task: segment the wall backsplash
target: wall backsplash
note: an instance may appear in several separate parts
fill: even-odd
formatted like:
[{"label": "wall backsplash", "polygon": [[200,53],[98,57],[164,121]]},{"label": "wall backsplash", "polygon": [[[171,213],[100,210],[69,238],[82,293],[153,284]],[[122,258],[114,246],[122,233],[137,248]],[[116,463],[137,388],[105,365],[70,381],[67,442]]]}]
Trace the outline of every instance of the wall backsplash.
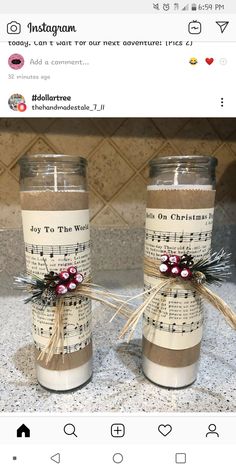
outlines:
[{"label": "wall backsplash", "polygon": [[19,171],[18,160],[23,154],[38,153],[65,153],[78,154],[89,159],[89,174],[91,221],[93,226],[116,228],[143,227],[146,196],[146,189],[148,170],[148,160],[159,155],[202,154],[212,155],[218,157],[217,180],[217,204],[216,223],[223,226],[236,223],[236,119],[0,119],[0,229],[21,228],[21,221],[19,199]]}]

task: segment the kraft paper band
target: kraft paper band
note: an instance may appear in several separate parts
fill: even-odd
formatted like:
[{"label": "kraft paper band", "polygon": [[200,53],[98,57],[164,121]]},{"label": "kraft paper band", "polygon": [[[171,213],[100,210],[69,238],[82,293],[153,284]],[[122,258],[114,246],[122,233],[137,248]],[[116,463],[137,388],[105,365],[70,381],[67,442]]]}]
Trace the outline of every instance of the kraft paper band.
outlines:
[{"label": "kraft paper band", "polygon": [[215,195],[215,190],[193,190],[188,189],[182,190],[181,188],[177,190],[149,190],[147,193],[147,208],[164,209],[191,209],[212,208],[214,207]]},{"label": "kraft paper band", "polygon": [[77,210],[88,209],[89,205],[88,196],[88,192],[84,191],[60,191],[56,192],[52,191],[29,191],[25,192],[20,193],[21,206],[22,210],[41,211],[64,211]]},{"label": "kraft paper band", "polygon": [[35,355],[37,364],[46,369],[51,370],[61,371],[68,370],[79,367],[89,361],[92,356],[92,341],[86,347],[78,351],[74,352],[70,354],[65,354],[64,356],[55,354],[50,361],[46,365],[46,362],[41,360],[37,360],[38,357],[40,353],[35,347]]},{"label": "kraft paper band", "polygon": [[182,367],[186,367],[193,364],[198,361],[200,354],[200,343],[196,345],[191,348],[179,350],[174,350],[160,347],[150,342],[143,336],[143,354],[151,361],[157,364],[168,367],[174,367],[178,368]]}]

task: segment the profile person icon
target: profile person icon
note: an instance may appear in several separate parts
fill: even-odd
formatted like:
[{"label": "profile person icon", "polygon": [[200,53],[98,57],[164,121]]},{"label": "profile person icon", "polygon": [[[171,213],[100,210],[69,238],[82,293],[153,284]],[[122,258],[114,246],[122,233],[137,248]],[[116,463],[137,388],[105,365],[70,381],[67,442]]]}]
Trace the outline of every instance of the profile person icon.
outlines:
[{"label": "profile person icon", "polygon": [[206,433],[206,437],[211,436],[209,435],[213,436],[212,435],[219,437],[219,433],[216,431],[216,427],[217,428],[215,424],[210,424],[208,427],[208,432]]}]

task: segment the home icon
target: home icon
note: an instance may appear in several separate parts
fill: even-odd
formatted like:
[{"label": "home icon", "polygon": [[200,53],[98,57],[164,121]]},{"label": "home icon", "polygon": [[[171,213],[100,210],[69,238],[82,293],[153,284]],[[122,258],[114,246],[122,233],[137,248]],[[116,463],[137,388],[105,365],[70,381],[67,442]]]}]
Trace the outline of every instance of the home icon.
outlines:
[{"label": "home icon", "polygon": [[24,424],[22,424],[17,430],[17,437],[22,438],[22,437],[29,438],[30,436],[30,429]]}]

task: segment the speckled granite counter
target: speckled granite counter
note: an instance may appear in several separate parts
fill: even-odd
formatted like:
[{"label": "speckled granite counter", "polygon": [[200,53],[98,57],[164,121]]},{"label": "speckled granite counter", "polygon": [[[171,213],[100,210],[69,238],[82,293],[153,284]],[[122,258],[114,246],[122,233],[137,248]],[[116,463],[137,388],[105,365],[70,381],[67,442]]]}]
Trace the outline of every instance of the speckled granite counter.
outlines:
[{"label": "speckled granite counter", "polygon": [[[0,411],[5,412],[21,411],[30,412],[139,412],[236,412],[236,333],[228,326],[220,315],[208,305],[206,310],[205,325],[200,371],[197,381],[189,388],[176,391],[157,387],[143,377],[140,365],[141,333],[137,330],[136,337],[129,345],[117,340],[117,334],[123,322],[119,318],[112,323],[108,323],[112,312],[96,304],[94,308],[94,374],[91,382],[81,390],[65,394],[51,394],[38,385],[35,377],[31,331],[30,308],[22,303],[22,295],[4,291],[0,301],[1,305],[0,322],[1,327],[0,368],[1,379],[0,390]],[[120,292],[133,296],[142,288],[142,273],[137,270],[98,273],[96,281]],[[232,307],[236,308],[234,283],[227,283],[216,291],[228,301]]]}]

